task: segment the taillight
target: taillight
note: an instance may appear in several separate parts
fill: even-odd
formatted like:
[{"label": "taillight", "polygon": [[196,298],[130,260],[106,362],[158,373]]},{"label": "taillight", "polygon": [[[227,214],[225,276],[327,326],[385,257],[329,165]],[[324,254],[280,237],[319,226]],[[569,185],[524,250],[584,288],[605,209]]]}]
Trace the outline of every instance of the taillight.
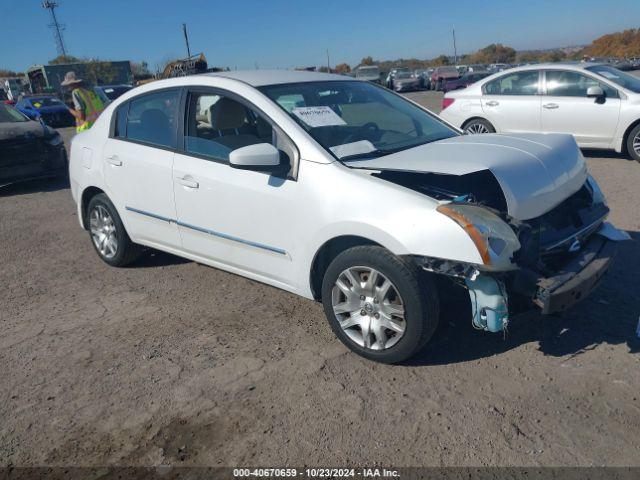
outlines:
[{"label": "taillight", "polygon": [[445,97],[442,101],[442,110],[446,109],[448,107],[454,103],[455,99],[453,98],[449,98]]}]

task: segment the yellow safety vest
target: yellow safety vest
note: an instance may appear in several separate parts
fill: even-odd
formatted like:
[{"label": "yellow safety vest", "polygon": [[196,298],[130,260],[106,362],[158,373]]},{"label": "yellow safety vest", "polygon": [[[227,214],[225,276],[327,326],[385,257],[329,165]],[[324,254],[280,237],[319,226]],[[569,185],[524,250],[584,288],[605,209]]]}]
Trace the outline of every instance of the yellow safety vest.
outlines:
[{"label": "yellow safety vest", "polygon": [[77,92],[84,104],[84,120],[76,119],[76,128],[77,132],[81,132],[90,128],[104,109],[104,104],[94,92],[78,87]]}]

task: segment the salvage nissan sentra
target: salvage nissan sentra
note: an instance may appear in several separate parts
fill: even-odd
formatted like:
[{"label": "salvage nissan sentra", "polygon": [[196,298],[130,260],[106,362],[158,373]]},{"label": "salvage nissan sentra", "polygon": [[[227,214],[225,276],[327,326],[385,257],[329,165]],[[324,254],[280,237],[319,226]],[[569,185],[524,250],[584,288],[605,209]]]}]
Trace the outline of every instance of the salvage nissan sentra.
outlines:
[{"label": "salvage nissan sentra", "polygon": [[71,186],[81,225],[87,230],[98,255],[111,266],[123,266],[138,258],[144,245],[257,280],[322,303],[330,326],[344,344],[363,357],[392,364],[411,357],[429,341],[438,325],[440,296],[448,283],[468,289],[472,327],[493,332],[504,331],[516,304],[539,308],[544,314],[565,310],[594,289],[614,258],[616,241],[628,237],[606,221],[608,206],[597,184],[588,174],[582,155],[571,135],[465,136],[421,107],[377,85],[326,73],[250,71],[226,72],[164,80],[136,88],[114,101],[90,130],[74,137],[70,165]]}]

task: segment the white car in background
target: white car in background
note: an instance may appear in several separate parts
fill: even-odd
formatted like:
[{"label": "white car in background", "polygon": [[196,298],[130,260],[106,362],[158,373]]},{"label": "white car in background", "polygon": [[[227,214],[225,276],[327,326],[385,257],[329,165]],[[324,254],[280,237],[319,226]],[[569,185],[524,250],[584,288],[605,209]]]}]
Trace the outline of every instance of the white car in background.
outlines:
[{"label": "white car in background", "polygon": [[[544,314],[564,310],[591,291],[606,272],[615,253],[615,240],[625,237],[605,220],[609,211],[600,189],[588,173],[581,153],[569,135],[464,136],[421,107],[380,86],[342,76],[304,72],[254,70],[249,72],[224,72],[156,81],[123,94],[107,107],[91,129],[74,137],[71,148],[70,181],[79,219],[99,257],[111,266],[125,266],[141,255],[141,246],[151,247],[216,267],[322,302],[332,330],[350,349],[368,358],[387,363],[399,362],[418,352],[435,332],[439,317],[439,296],[448,289],[467,288],[472,315],[469,321],[475,328],[495,332],[504,330],[516,305],[538,306]],[[286,337],[289,318],[278,318]],[[219,294],[216,284],[209,285],[210,296]]]},{"label": "white car in background", "polygon": [[624,152],[640,162],[640,78],[616,69],[608,65],[583,63],[579,64],[544,64],[519,67],[493,75],[462,90],[447,93],[443,100],[443,111],[439,114],[443,119],[468,133],[515,133],[532,132],[572,134],[581,148],[606,149]]}]

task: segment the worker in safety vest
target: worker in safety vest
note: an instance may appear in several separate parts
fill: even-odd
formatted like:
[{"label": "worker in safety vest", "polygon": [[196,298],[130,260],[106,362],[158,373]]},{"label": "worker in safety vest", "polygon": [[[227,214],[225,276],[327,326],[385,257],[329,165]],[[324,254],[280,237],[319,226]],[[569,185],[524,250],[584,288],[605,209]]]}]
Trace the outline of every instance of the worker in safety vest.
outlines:
[{"label": "worker in safety vest", "polygon": [[104,105],[100,98],[92,91],[82,87],[82,79],[77,79],[74,71],[66,72],[64,80],[61,84],[62,86],[69,87],[72,93],[74,108],[68,108],[76,120],[76,129],[78,133],[90,129],[100,114],[104,109]]}]

